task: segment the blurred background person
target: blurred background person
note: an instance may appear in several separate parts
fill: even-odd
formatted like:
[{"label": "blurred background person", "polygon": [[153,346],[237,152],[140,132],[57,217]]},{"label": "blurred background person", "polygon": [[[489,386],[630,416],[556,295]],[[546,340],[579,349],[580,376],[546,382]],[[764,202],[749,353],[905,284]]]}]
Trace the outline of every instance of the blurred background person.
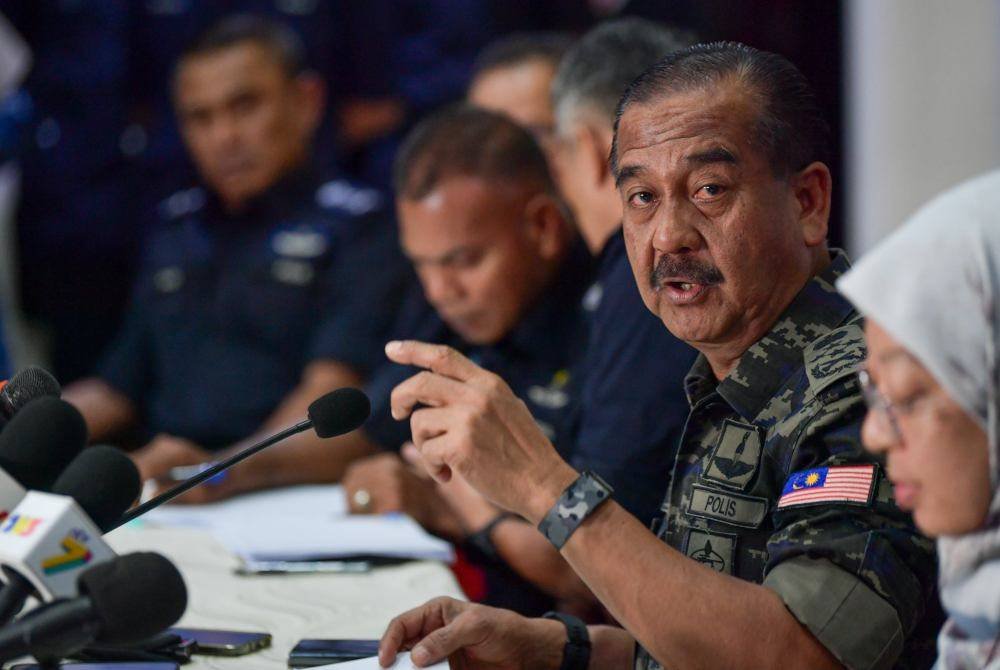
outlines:
[{"label": "blurred background person", "polygon": [[[587,351],[575,369],[574,380],[579,390],[570,428],[573,466],[598,472],[617,491],[618,502],[647,526],[660,511],[664,482],[668,481],[688,410],[683,381],[696,356],[695,350],[672,335],[643,304],[626,252],[622,228],[622,203],[608,161],[612,143],[615,109],[629,82],[669,53],[694,43],[691,34],[643,19],[627,18],[605,22],[584,35],[565,57],[556,74],[552,91],[556,125],[550,148],[558,184],[572,210],[578,229],[598,263],[596,280],[585,298],[589,330]],[[543,540],[537,550],[551,550]]]},{"label": "blurred background person", "polygon": [[867,449],[883,455],[899,506],[912,512],[917,525],[926,534],[938,538],[941,599],[950,617],[939,637],[938,668],[1000,668],[1000,362],[1000,170],[964,183],[931,201],[840,280],[838,286],[866,317],[867,360],[862,382],[870,408],[862,432]]},{"label": "blurred background person", "polygon": [[537,140],[546,140],[552,131],[554,122],[550,95],[552,79],[564,55],[572,45],[573,39],[569,34],[549,32],[523,32],[504,37],[488,45],[477,58],[466,98],[472,104],[482,108],[504,113],[534,134]]},{"label": "blurred background person", "polygon": [[[93,441],[120,438],[133,428],[145,446],[133,454],[143,478],[170,480],[172,467],[203,464],[234,442],[299,421],[312,400],[333,388],[359,384],[377,361],[401,286],[403,268],[384,201],[378,193],[341,179],[328,181],[313,168],[309,148],[323,108],[323,83],[307,68],[299,37],[282,25],[247,14],[225,19],[198,38],[180,57],[173,77],[174,99],[182,134],[200,174],[202,186],[179,191],[162,202],[158,231],[151,237],[125,324],[99,366],[97,376],[70,385],[64,394],[83,412]],[[315,434],[301,434],[279,449],[230,471],[222,482],[194,490],[187,499],[200,501],[308,478],[318,482],[336,478],[350,451],[329,452]]]},{"label": "blurred background person", "polygon": [[[421,282],[401,311],[393,335],[451,345],[507,379],[543,430],[556,441],[571,404],[567,389],[568,371],[582,344],[580,299],[591,278],[591,259],[565,216],[543,154],[529,133],[504,115],[463,105],[437,113],[419,124],[408,137],[397,159],[396,182],[401,244]],[[541,613],[552,606],[551,597],[534,588],[504,564],[490,540],[493,530],[510,518],[475,495],[471,504],[450,504],[462,483],[442,488],[395,455],[411,437],[409,423],[395,420],[390,413],[390,392],[413,371],[386,360],[366,388],[373,405],[372,416],[360,432],[341,441],[366,444],[389,452],[350,466],[343,482],[351,510],[358,513],[406,512],[431,531],[459,543],[478,570],[462,577],[470,596],[523,612]],[[510,519],[530,533],[537,532],[518,520]]]}]

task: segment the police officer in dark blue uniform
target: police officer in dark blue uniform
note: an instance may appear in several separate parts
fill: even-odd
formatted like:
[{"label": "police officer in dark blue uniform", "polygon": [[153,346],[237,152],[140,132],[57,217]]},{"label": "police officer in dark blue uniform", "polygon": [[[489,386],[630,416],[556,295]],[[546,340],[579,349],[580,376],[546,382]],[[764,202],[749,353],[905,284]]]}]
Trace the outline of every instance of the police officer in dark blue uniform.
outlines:
[{"label": "police officer in dark blue uniform", "polygon": [[[402,244],[421,281],[422,295],[414,296],[401,316],[393,337],[426,340],[455,347],[503,377],[522,399],[543,431],[557,440],[571,404],[567,371],[583,346],[580,301],[591,279],[592,260],[563,213],[543,154],[527,131],[502,115],[465,106],[440,113],[417,126],[397,158],[396,181]],[[470,595],[525,612],[541,612],[552,605],[551,597],[530,586],[505,564],[489,540],[492,530],[509,519],[480,499],[465,505],[455,487],[439,487],[407,466],[396,454],[411,435],[408,423],[396,421],[389,412],[390,390],[414,371],[387,362],[366,387],[373,402],[373,415],[361,432],[366,440],[389,452],[352,465],[343,482],[354,512],[406,511],[430,530],[462,544],[476,564],[485,569],[486,594],[468,586]]]},{"label": "police officer in dark blue uniform", "polygon": [[643,19],[627,18],[604,23],[583,36],[564,58],[553,81],[552,98],[555,106],[556,132],[552,155],[561,188],[576,215],[576,222],[598,262],[597,280],[585,298],[590,322],[590,345],[573,379],[580,385],[578,406],[571,427],[575,446],[571,461],[575,467],[594,469],[614,487],[620,504],[647,525],[657,516],[688,410],[682,382],[697,353],[665,330],[642,302],[627,255],[621,225],[623,207],[607,162],[611,145],[615,105],[629,83],[663,55],[689,44],[690,36]]},{"label": "police officer in dark blue uniform", "polygon": [[[133,456],[144,478],[171,480],[171,469],[212,461],[215,452],[238,441],[300,420],[312,399],[335,387],[359,384],[376,363],[400,288],[403,267],[380,195],[342,180],[324,181],[310,168],[309,145],[322,113],[322,85],[304,66],[301,46],[294,32],[260,18],[242,16],[222,21],[196,41],[180,59],[174,79],[174,97],[183,136],[206,186],[172,194],[161,206],[162,227],[150,241],[126,323],[94,377],[69,387],[65,395],[82,409],[94,440],[105,440],[133,426],[141,426],[150,441]],[[312,435],[302,435],[231,470],[222,481],[194,490],[187,500],[204,501],[251,489],[299,482],[336,480],[352,453],[347,449],[333,451]]]}]

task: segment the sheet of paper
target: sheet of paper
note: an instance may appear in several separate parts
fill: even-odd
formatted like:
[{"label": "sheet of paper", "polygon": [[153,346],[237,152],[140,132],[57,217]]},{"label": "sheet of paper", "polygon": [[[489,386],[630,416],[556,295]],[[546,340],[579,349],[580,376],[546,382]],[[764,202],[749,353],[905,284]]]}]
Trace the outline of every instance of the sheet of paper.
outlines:
[{"label": "sheet of paper", "polygon": [[308,485],[283,488],[248,494],[216,503],[200,505],[167,504],[151,511],[142,517],[143,522],[161,526],[173,526],[194,527],[209,530],[221,528],[250,519],[269,516],[310,517],[329,518],[347,515],[347,504],[341,485]]},{"label": "sheet of paper", "polygon": [[429,534],[410,518],[402,515],[367,516],[348,516],[336,518],[299,517],[290,515],[276,519],[269,517],[240,521],[214,530],[216,538],[233,553],[256,560],[318,560],[370,555],[383,557],[439,560],[449,562],[454,558],[451,544]]},{"label": "sheet of paper", "polygon": [[[314,667],[313,670],[383,670],[383,666],[379,664],[377,657],[373,657],[359,660]],[[415,668],[407,652],[403,652],[398,655],[396,660],[392,666],[389,666],[394,670],[411,670]],[[420,670],[448,670],[448,663],[444,662]]]},{"label": "sheet of paper", "polygon": [[451,545],[427,533],[410,518],[400,515],[376,516],[349,516],[342,486],[328,485],[291,487],[251,494],[208,505],[166,505],[147,514],[142,521],[156,526],[193,527],[209,531],[225,546],[238,556],[257,561],[292,561],[333,559],[359,555],[451,561],[455,558]]}]

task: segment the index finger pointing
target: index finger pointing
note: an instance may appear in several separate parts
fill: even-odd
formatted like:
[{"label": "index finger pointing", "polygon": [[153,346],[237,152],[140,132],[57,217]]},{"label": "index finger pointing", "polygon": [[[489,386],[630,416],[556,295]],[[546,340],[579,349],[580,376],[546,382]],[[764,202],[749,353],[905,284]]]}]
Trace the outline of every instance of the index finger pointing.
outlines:
[{"label": "index finger pointing", "polygon": [[454,349],[445,345],[431,344],[413,340],[390,341],[385,348],[385,352],[388,358],[397,363],[425,368],[441,375],[465,382],[471,380],[484,370]]}]

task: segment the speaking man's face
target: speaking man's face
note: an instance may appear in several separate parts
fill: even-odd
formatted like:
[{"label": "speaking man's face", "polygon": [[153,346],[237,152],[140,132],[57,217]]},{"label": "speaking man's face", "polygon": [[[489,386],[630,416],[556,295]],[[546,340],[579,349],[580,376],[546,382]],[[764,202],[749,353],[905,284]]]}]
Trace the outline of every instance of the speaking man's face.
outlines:
[{"label": "speaking man's face", "polygon": [[772,319],[794,298],[808,273],[812,257],[797,219],[800,206],[789,180],[774,175],[763,150],[752,142],[756,116],[755,102],[742,85],[722,82],[705,90],[673,93],[659,99],[629,106],[620,120],[617,140],[618,186],[624,209],[623,223],[628,252],[642,299],[675,336],[704,351],[741,339],[761,328],[761,320]]}]

